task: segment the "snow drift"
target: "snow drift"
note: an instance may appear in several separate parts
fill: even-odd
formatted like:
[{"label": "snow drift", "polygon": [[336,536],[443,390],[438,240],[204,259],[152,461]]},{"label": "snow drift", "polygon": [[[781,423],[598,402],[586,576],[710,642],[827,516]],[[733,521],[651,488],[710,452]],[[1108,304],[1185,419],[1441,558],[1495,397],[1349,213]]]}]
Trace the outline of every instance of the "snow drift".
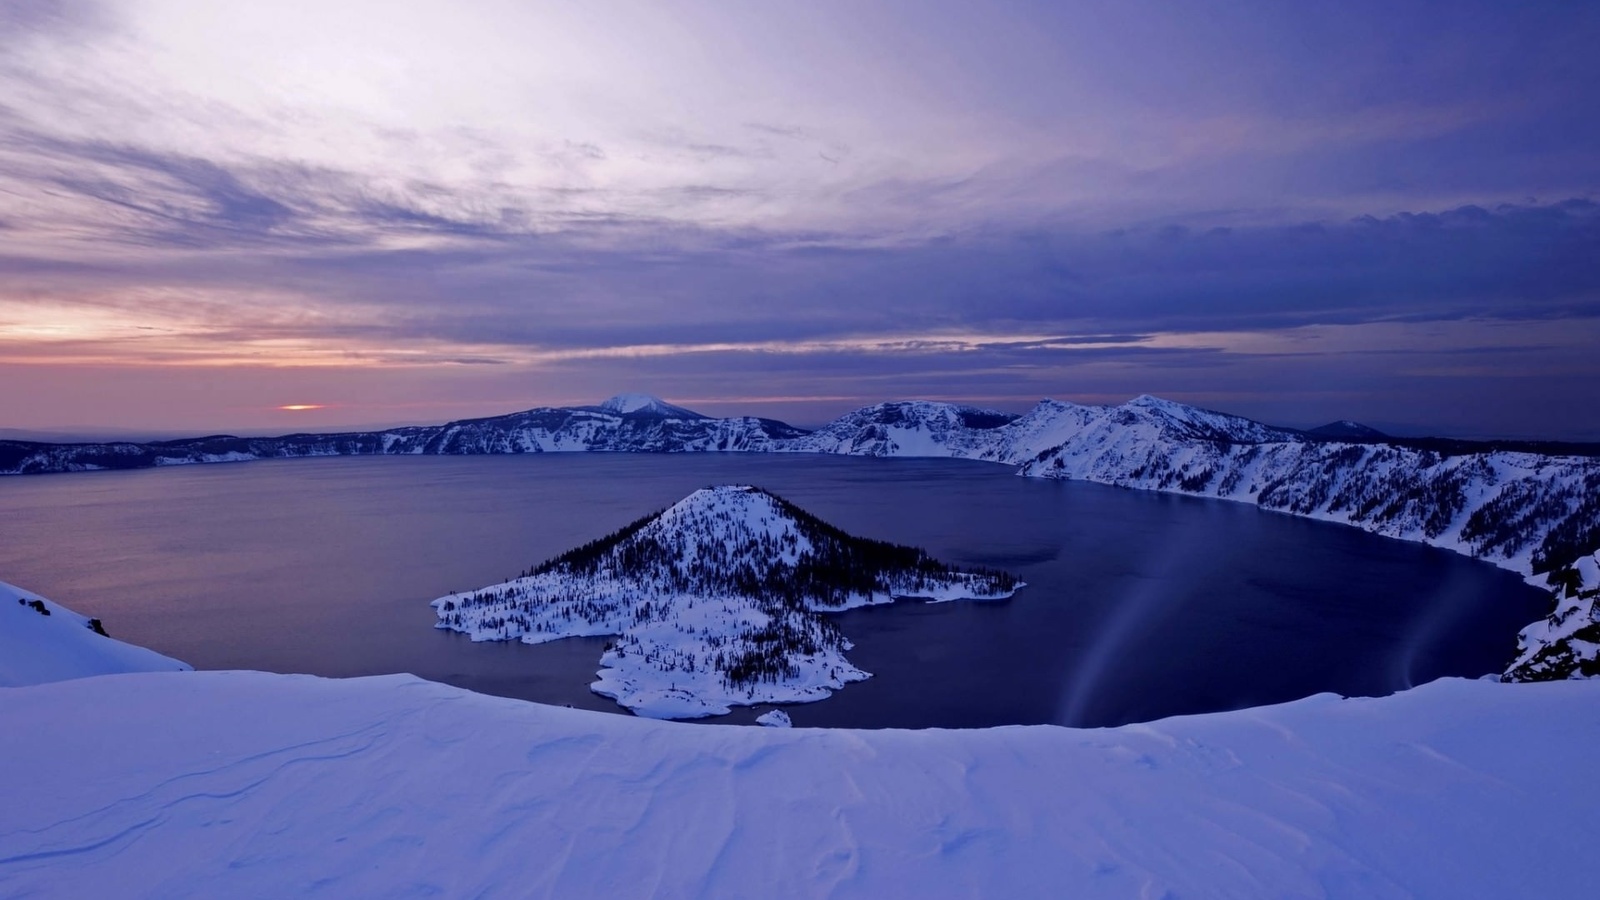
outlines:
[{"label": "snow drift", "polygon": [[482,696],[404,676],[341,680],[260,673],[200,673],[111,676],[0,692],[0,896],[321,897],[387,896],[508,897],[1418,897],[1479,898],[1588,896],[1600,875],[1600,776],[1591,759],[1600,739],[1600,681],[1514,685],[1448,679],[1383,699],[1342,700],[1326,694],[1286,705],[1099,730],[1036,726],[974,731],[866,731],[698,726],[555,708]]}]

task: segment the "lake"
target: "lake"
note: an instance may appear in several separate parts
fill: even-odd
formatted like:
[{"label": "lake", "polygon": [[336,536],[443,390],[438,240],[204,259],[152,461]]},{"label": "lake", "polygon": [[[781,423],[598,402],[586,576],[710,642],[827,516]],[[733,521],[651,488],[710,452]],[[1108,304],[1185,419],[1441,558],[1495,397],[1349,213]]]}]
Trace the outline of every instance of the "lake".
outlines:
[{"label": "lake", "polygon": [[[490,585],[713,484],[755,484],[856,535],[924,547],[942,561],[1007,569],[1030,584],[1008,602],[893,605],[841,613],[835,618],[856,646],[848,658],[876,676],[820,702],[786,708],[800,726],[955,727],[1043,723],[1106,725],[1284,701],[1320,692],[1375,696],[1445,675],[1477,676],[1503,669],[1514,651],[1517,630],[1548,612],[1549,598],[1511,573],[1448,552],[1233,503],[1014,476],[1008,467],[966,461],[737,454],[546,454],[518,456],[321,458],[0,479],[0,577],[103,620],[111,634],[209,669],[251,669],[344,676],[405,672],[487,693],[614,712],[620,708],[588,691],[605,639],[572,639],[542,646],[480,642],[436,630],[429,601],[448,592]],[[764,706],[715,721],[749,722]]]}]

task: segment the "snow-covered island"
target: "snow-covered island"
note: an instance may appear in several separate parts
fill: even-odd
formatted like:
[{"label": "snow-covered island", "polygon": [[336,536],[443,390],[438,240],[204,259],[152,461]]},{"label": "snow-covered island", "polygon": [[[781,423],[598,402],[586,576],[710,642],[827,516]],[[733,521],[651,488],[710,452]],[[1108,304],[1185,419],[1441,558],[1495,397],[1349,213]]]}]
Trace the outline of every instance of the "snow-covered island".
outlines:
[{"label": "snow-covered island", "polygon": [[440,628],[462,632],[477,640],[519,640],[532,645],[574,636],[616,636],[599,661],[602,667],[592,689],[640,715],[657,718],[689,718],[727,713],[731,706],[814,701],[868,675],[844,658],[851,644],[823,613],[911,598],[933,601],[1008,598],[1022,585],[1003,571],[960,571],[936,561],[921,550],[850,536],[769,492],[750,486],[722,486],[698,490],[669,508],[544,563],[516,580],[433,600]]}]

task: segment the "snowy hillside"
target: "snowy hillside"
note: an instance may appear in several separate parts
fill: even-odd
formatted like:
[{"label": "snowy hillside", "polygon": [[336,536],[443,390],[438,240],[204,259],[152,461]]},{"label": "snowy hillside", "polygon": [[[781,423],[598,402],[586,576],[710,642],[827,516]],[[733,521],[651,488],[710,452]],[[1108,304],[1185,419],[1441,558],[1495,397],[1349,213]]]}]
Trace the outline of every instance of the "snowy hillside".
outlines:
[{"label": "snowy hillside", "polygon": [[1570,563],[1587,546],[1600,544],[1600,460],[1587,457],[1554,457],[1504,452],[1452,455],[1397,445],[1288,439],[1259,440],[1259,432],[1228,440],[1220,428],[1207,433],[1124,408],[1118,408],[1020,463],[1023,475],[1070,479],[1250,502],[1269,509],[1353,525],[1380,534],[1442,546],[1531,575]]},{"label": "snowy hillside", "polygon": [[1382,699],[1341,700],[1326,694],[1286,705],[1089,731],[1046,726],[915,732],[693,726],[570,710],[483,696],[405,676],[342,680],[238,672],[119,676],[0,692],[0,896],[85,897],[861,897],[1175,897],[1488,898],[1589,896],[1600,877],[1600,772],[1592,763],[1600,738],[1600,681],[1521,685],[1445,680]]},{"label": "snowy hillside", "polygon": [[[1571,579],[1574,562],[1600,549],[1600,459],[1499,451],[1448,455],[1432,450],[1379,442],[1357,443],[1309,440],[1242,429],[1228,439],[1232,426],[1213,423],[1209,434],[1174,425],[1173,415],[1147,416],[1134,402],[1080,427],[1071,418],[1072,434],[1021,462],[1020,473],[1248,502],[1266,509],[1350,525],[1377,534],[1439,546],[1528,575],[1532,583],[1555,587]],[[1550,640],[1543,667],[1519,670],[1558,678],[1578,673],[1560,662],[1581,657],[1583,651],[1560,649],[1566,639],[1559,629],[1524,632],[1528,655],[1538,654]]]},{"label": "snowy hillside", "polygon": [[440,627],[469,634],[476,640],[515,640],[538,644],[570,636],[618,636],[601,658],[600,678],[591,688],[639,714],[659,718],[683,718],[727,713],[731,705],[817,701],[848,683],[869,677],[843,657],[851,644],[821,613],[913,597],[935,600],[1008,598],[1020,585],[1003,573],[958,571],[938,563],[919,550],[851,537],[767,492],[745,485],[700,489],[668,509],[557,558],[512,581],[434,600]]},{"label": "snowy hillside", "polygon": [[849,413],[813,433],[783,443],[780,449],[789,452],[807,452],[865,456],[976,456],[991,443],[994,430],[1018,418],[1010,414],[945,403],[926,401],[901,401],[878,404]]},{"label": "snowy hillside", "polygon": [[109,638],[98,622],[25,590],[0,581],[0,687],[14,687],[117,673],[188,670],[190,666],[144,648]]},{"label": "snowy hillside", "polygon": [[964,423],[960,408],[941,403],[883,404],[857,411],[812,434],[783,444],[783,449],[875,455],[971,458],[1019,465],[1021,474],[1213,497],[1253,503],[1269,509],[1343,523],[1388,536],[1434,544],[1495,563],[1527,575],[1551,572],[1600,547],[1600,458],[1501,451],[1450,453],[1395,443],[1329,440],[1143,395],[1115,408],[1045,400],[1026,415],[1005,422]]},{"label": "snowy hillside", "polygon": [[1088,406],[1045,399],[1024,417],[930,401],[883,403],[849,413],[812,434],[783,443],[780,449],[793,452],[820,452],[872,456],[947,457],[978,459],[1013,464],[1025,463],[1041,452],[1092,435],[1111,438],[1128,446],[1158,442],[1254,442],[1306,440],[1299,432],[1274,428],[1240,417],[1203,410],[1145,395],[1117,407]]},{"label": "snowy hillside", "polygon": [[1530,625],[1519,635],[1519,656],[1504,675],[1510,681],[1533,681],[1572,677],[1600,677],[1600,552],[1596,552],[1553,574],[1557,598],[1554,611],[1545,619]]},{"label": "snowy hillside", "polygon": [[[951,406],[936,404],[885,404],[861,410],[785,447],[880,455],[972,458],[1018,465],[1022,475],[1073,480],[1247,502],[1267,509],[1349,525],[1386,536],[1435,545],[1508,568],[1555,590],[1572,581],[1574,562],[1600,549],[1600,459],[1499,450],[1455,453],[1364,438],[1359,442],[1332,440],[1143,395],[1116,407],[1085,406],[1046,399],[1028,414],[999,425],[964,425]],[[1512,677],[1565,677],[1579,673],[1576,661],[1595,656],[1561,628],[1534,626],[1524,633],[1525,653]],[[1532,668],[1525,663],[1536,655],[1542,662]]]}]

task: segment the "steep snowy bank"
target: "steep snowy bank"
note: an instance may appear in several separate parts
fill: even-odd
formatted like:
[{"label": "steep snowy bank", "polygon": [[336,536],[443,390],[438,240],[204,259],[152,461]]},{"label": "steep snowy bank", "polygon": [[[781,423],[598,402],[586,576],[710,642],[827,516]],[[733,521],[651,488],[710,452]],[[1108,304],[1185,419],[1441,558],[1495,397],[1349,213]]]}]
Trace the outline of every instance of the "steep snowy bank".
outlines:
[{"label": "steep snowy bank", "polygon": [[852,537],[767,492],[746,485],[700,489],[668,509],[561,556],[512,581],[434,600],[439,627],[463,632],[478,640],[517,640],[535,644],[572,636],[615,635],[592,689],[643,716],[681,718],[727,713],[731,705],[819,700],[848,683],[869,677],[843,657],[850,644],[833,624],[818,614],[912,597],[934,600],[1005,598],[1021,586],[1002,572],[961,572],[934,561],[920,550]]},{"label": "steep snowy bank", "polygon": [[1558,572],[1553,578],[1557,595],[1555,609],[1547,618],[1531,624],[1519,634],[1519,656],[1504,675],[1510,681],[1536,681],[1567,677],[1600,677],[1600,551]]},{"label": "steep snowy bank", "polygon": [[155,652],[108,637],[97,622],[47,599],[0,581],[0,687],[13,687],[117,673],[188,670],[188,665]]},{"label": "steep snowy bank", "polygon": [[349,680],[208,671],[185,675],[125,675],[0,692],[0,895],[82,897],[646,897],[1472,897],[1586,897],[1600,877],[1600,772],[1591,762],[1600,738],[1600,682],[1513,685],[1447,680],[1379,700],[1341,700],[1325,695],[1281,706],[1092,731],[1045,727],[916,732],[698,727],[567,710],[481,696],[403,676]]},{"label": "steep snowy bank", "polygon": [[1201,411],[1151,398],[1141,398],[1096,420],[1022,462],[1021,474],[1236,500],[1283,512],[1347,524],[1382,535],[1432,544],[1501,565],[1525,575],[1546,572],[1573,561],[1586,546],[1600,541],[1600,459],[1501,452],[1446,455],[1433,451],[1386,444],[1297,440],[1254,423],[1217,414],[1213,427],[1199,432],[1184,420]]}]

